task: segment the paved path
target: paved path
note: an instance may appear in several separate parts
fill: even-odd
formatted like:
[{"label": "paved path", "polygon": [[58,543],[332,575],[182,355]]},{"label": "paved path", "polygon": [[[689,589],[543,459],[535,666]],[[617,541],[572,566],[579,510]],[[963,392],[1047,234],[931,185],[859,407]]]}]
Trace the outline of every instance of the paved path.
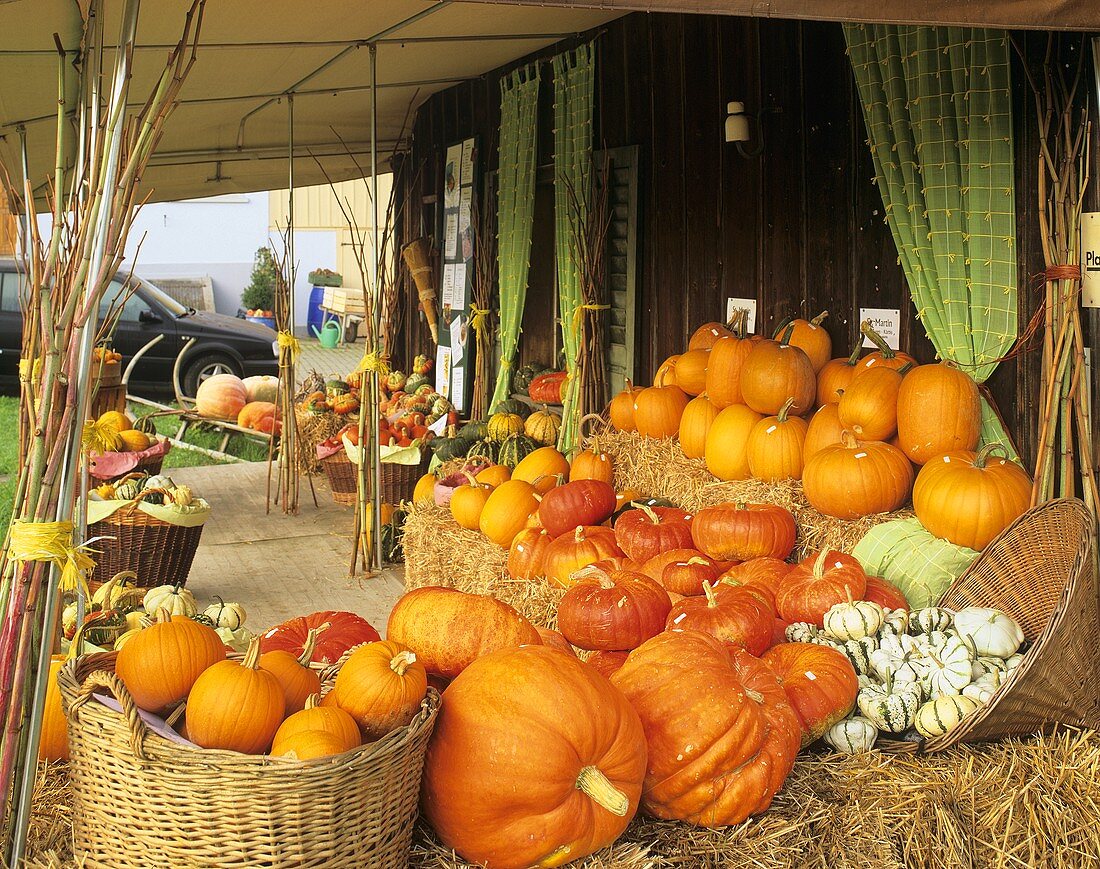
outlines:
[{"label": "paved path", "polygon": [[323,348],[315,338],[307,339],[300,339],[302,350],[297,369],[299,379],[315,370],[325,376],[334,375],[342,377],[356,369],[364,353],[365,342],[361,340],[354,344],[339,344],[336,348],[330,349]]},{"label": "paved path", "polygon": [[297,516],[286,516],[275,506],[269,515],[266,511],[267,465],[262,462],[172,470],[171,475],[177,483],[185,483],[210,502],[214,513],[205,528],[187,584],[204,606],[215,595],[244,604],[248,613],[247,626],[257,633],[290,617],[325,609],[348,610],[362,615],[384,635],[389,612],[403,590],[403,566],[388,568],[380,577],[348,577],[352,540],[353,509],[334,504],[324,477],[313,477],[319,506],[315,508],[307,479],[303,477],[300,512]]}]

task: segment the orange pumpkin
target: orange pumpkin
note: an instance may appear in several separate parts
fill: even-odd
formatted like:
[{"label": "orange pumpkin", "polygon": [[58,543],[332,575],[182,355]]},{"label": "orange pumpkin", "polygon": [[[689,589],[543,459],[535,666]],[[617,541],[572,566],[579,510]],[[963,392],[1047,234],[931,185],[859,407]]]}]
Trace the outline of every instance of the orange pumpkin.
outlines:
[{"label": "orange pumpkin", "polygon": [[779,616],[789,622],[807,622],[822,626],[824,615],[832,606],[852,600],[862,599],[866,590],[867,576],[857,560],[846,554],[822,548],[819,553],[804,560],[790,570],[782,579],[776,592],[776,604]]},{"label": "orange pumpkin", "polygon": [[330,694],[331,702],[351,715],[356,722],[365,741],[372,741],[409,724],[418,712],[427,690],[427,674],[424,666],[412,651],[394,640],[387,640],[364,645],[355,650],[341,668]]},{"label": "orange pumpkin", "polygon": [[69,759],[69,748],[66,719],[61,702],[60,691],[57,682],[58,671],[67,661],[66,655],[53,655],[51,659],[38,748],[38,757],[40,761],[57,761]]},{"label": "orange pumpkin", "polygon": [[664,387],[652,387],[641,391],[636,397],[634,410],[635,424],[638,432],[646,437],[659,438],[672,437],[678,434],[681,417],[688,403],[687,395],[675,385]]},{"label": "orange pumpkin", "polygon": [[428,672],[454,678],[474,660],[498,650],[524,644],[540,644],[539,635],[532,625],[511,606],[492,597],[465,593],[451,588],[427,586],[416,589],[401,597],[391,612],[387,630],[387,638],[411,650]]},{"label": "orange pumpkin", "polygon": [[637,809],[646,769],[646,742],[638,716],[626,698],[593,669],[561,650],[535,646],[506,650],[476,661],[448,687],[426,757],[422,797],[423,813],[442,843],[469,862],[501,869],[564,865],[611,844],[626,828]]},{"label": "orange pumpkin", "polygon": [[710,350],[719,339],[731,335],[730,329],[725,325],[715,322],[709,322],[702,325],[696,329],[689,340],[688,347],[689,351],[699,349]]},{"label": "orange pumpkin", "polygon": [[515,536],[509,550],[507,565],[508,574],[514,579],[531,580],[543,574],[545,553],[553,539],[543,527],[525,529]]},{"label": "orange pumpkin", "polygon": [[537,626],[536,627],[544,646],[565,652],[576,658],[576,652],[572,646],[559,631]]},{"label": "orange pumpkin", "polygon": [[749,588],[767,599],[772,608],[776,612],[776,593],[783,579],[794,566],[779,558],[761,557],[747,560],[728,569],[720,576],[714,592],[720,597],[728,589]]},{"label": "orange pumpkin", "polygon": [[801,418],[789,415],[794,399],[790,397],[776,415],[760,420],[753,428],[747,441],[746,450],[750,471],[753,477],[765,480],[800,479],[802,474],[804,445],[807,431],[807,422]]},{"label": "orange pumpkin", "polygon": [[918,364],[916,359],[908,354],[893,350],[886,342],[870,325],[869,321],[864,321],[860,327],[861,334],[870,339],[877,349],[862,360],[860,366],[865,369],[884,367],[895,369],[902,369],[906,364],[914,367]]},{"label": "orange pumpkin", "polygon": [[716,340],[712,347],[707,366],[706,391],[712,403],[720,409],[733,405],[744,403],[741,388],[741,373],[744,361],[754,347],[755,342],[745,336],[745,313],[741,310],[733,323],[731,333]]},{"label": "orange pumpkin", "polygon": [[658,506],[652,507],[640,502],[636,508],[621,514],[615,522],[614,531],[616,542],[624,554],[641,565],[660,552],[692,546],[691,515],[677,508]]},{"label": "orange pumpkin", "polygon": [[335,735],[326,731],[314,730],[312,731],[299,731],[283,739],[278,750],[272,749],[271,756],[291,756],[300,761],[312,760],[337,755],[357,746],[348,747]]},{"label": "orange pumpkin", "polygon": [[270,433],[275,429],[278,412],[276,405],[270,402],[254,401],[243,406],[238,414],[236,422],[238,426],[252,430]]},{"label": "orange pumpkin", "polygon": [[810,419],[807,427],[803,449],[803,466],[814,455],[825,447],[840,443],[844,428],[839,419],[839,406],[835,402],[821,405]]},{"label": "orange pumpkin", "polygon": [[247,390],[242,380],[232,374],[215,374],[200,383],[196,392],[195,409],[200,416],[236,422],[241,411],[248,402]]},{"label": "orange pumpkin", "polygon": [[614,469],[612,460],[609,454],[600,449],[598,439],[593,438],[588,448],[582,450],[575,455],[571,463],[569,474],[569,478],[571,482],[579,480],[596,480],[612,484],[614,477]]},{"label": "orange pumpkin", "polygon": [[882,442],[857,442],[850,432],[844,431],[841,443],[820,449],[807,462],[803,471],[803,492],[809,503],[823,514],[844,519],[854,519],[873,514],[894,511],[906,502],[912,489],[914,473],[912,465],[898,448]]},{"label": "orange pumpkin", "polygon": [[644,574],[625,570],[605,569],[597,565],[591,565],[576,572],[573,577],[574,582],[560,602],[558,610],[558,628],[569,642],[582,649],[614,651],[632,649],[663,630],[671,604],[668,595],[662,586]]},{"label": "orange pumpkin", "polygon": [[679,355],[674,355],[667,358],[659,367],[654,377],[652,386],[656,387],[676,386],[677,384],[675,369],[679,359]]},{"label": "orange pumpkin", "polygon": [[540,498],[535,487],[530,483],[520,479],[511,479],[498,485],[488,496],[480,512],[478,527],[485,536],[502,548],[509,548],[518,534],[523,531],[530,516],[540,508]]},{"label": "orange pumpkin", "polygon": [[418,480],[414,488],[413,497],[414,504],[430,505],[435,503],[434,495],[435,491],[435,485],[438,479],[436,475],[431,473],[425,473]]},{"label": "orange pumpkin", "polygon": [[273,675],[278,681],[283,691],[285,701],[284,718],[303,709],[309,696],[321,691],[319,673],[308,666],[312,658],[318,635],[328,628],[326,624],[309,631],[303,651],[298,657],[285,650],[274,650],[263,653],[259,659],[259,667]]},{"label": "orange pumpkin", "polygon": [[711,583],[703,583],[704,596],[684,597],[668,614],[666,629],[670,631],[701,631],[729,645],[745,649],[758,657],[771,645],[773,621],[776,615],[769,603],[759,594],[750,589],[729,589],[720,596],[716,595]]},{"label": "orange pumpkin", "polygon": [[837,650],[825,646],[807,643],[781,643],[766,651],[762,658],[779,676],[785,692],[799,719],[802,729],[802,745],[806,746],[814,742],[835,724],[844,718],[854,707],[859,686],[856,672],[846,656]]},{"label": "orange pumpkin", "polygon": [[659,818],[682,820],[701,826],[720,827],[739,824],[751,815],[765,811],[793,766],[801,741],[801,728],[774,671],[744,651],[734,651],[711,636],[695,631],[661,633],[630,654],[623,666],[611,675],[611,683],[622,691],[640,715],[649,749],[642,803],[645,812]]},{"label": "orange pumpkin", "polygon": [[[668,591],[685,596],[697,596],[704,593],[704,584],[714,585],[721,572],[717,562],[702,553],[694,553],[685,558],[679,557],[665,564],[660,575],[660,582]],[[654,561],[651,558],[647,565]]]},{"label": "orange pumpkin", "polygon": [[675,367],[676,385],[689,395],[696,396],[702,393],[706,387],[706,374],[710,351],[706,349],[693,349],[681,355],[678,360]]},{"label": "orange pumpkin", "polygon": [[978,445],[981,426],[981,402],[977,385],[971,377],[951,362],[921,366],[908,374],[902,383],[897,398],[897,428],[900,447],[910,461],[921,466],[934,457],[957,450],[975,450]]},{"label": "orange pumpkin", "polygon": [[614,530],[603,526],[581,526],[571,532],[561,535],[552,541],[546,549],[543,558],[543,567],[544,575],[551,584],[566,588],[570,587],[573,583],[572,575],[582,568],[608,558],[620,556],[624,554],[617,544]]},{"label": "orange pumpkin", "polygon": [[792,327],[788,327],[780,341],[760,341],[744,361],[741,372],[741,387],[745,404],[761,414],[776,414],[790,396],[794,398],[790,412],[797,415],[805,413],[811,409],[816,395],[816,376],[808,356],[802,349],[788,344]]},{"label": "orange pumpkin", "polygon": [[640,490],[628,488],[616,492],[616,513],[620,511],[631,502],[636,501],[643,498],[643,494]]},{"label": "orange pumpkin", "polygon": [[361,737],[358,726],[353,718],[345,711],[329,701],[330,693],[324,699],[329,702],[320,703],[318,695],[311,695],[307,700],[303,710],[295,713],[284,720],[275,734],[272,745],[272,754],[280,755],[286,753],[292,747],[287,742],[298,734],[318,731],[328,733],[343,746],[342,750],[350,750],[361,743]]},{"label": "orange pumpkin", "polygon": [[910,605],[904,593],[896,586],[880,577],[868,575],[863,599],[878,604],[885,610],[897,609],[910,610]]},{"label": "orange pumpkin", "polygon": [[880,367],[865,370],[855,377],[838,402],[838,415],[840,423],[860,440],[887,440],[897,432],[897,406],[898,394],[908,369],[904,366],[900,369]]},{"label": "orange pumpkin", "polygon": [[[1005,449],[999,444],[988,444],[976,453],[969,451],[955,451],[931,460],[922,467],[913,489],[913,506],[917,517],[928,531],[957,545],[980,551],[1029,508],[1032,491],[1032,480],[1021,466],[1004,457]],[[1002,457],[993,457],[996,452],[1002,453]]]},{"label": "orange pumpkin", "polygon": [[862,334],[857,339],[849,357],[834,358],[826,363],[819,371],[817,377],[817,389],[816,400],[819,405],[824,405],[838,402],[843,391],[847,389],[855,375],[862,370],[860,363],[860,358],[862,347]]},{"label": "orange pumpkin", "polygon": [[509,481],[511,476],[511,469],[505,465],[494,464],[482,470],[475,475],[477,482],[485,484],[495,489],[503,483]]},{"label": "orange pumpkin", "polygon": [[828,311],[824,311],[810,320],[798,318],[791,321],[792,331],[789,342],[793,346],[800,347],[807,355],[816,374],[824,367],[831,357],[832,347],[831,337],[821,324],[828,315]]},{"label": "orange pumpkin", "polygon": [[638,394],[642,391],[642,387],[635,387],[630,380],[626,380],[624,390],[616,395],[610,403],[609,413],[612,424],[617,430],[627,432],[636,430],[634,419],[634,404]]},{"label": "orange pumpkin", "polygon": [[565,456],[552,446],[546,446],[535,450],[523,458],[512,471],[511,481],[521,480],[532,484],[539,494],[544,494],[558,484],[559,477],[566,478],[569,472],[569,464]]},{"label": "orange pumpkin", "polygon": [[751,475],[748,460],[748,439],[754,427],[764,417],[743,404],[733,404],[720,411],[709,428],[706,439],[704,457],[707,468],[718,479],[729,481],[748,479]]},{"label": "orange pumpkin", "polygon": [[[658,582],[662,582],[663,574],[666,566],[677,561],[686,561],[695,556],[707,557],[697,550],[691,542],[687,546],[664,550],[655,554],[641,563],[635,562],[639,570]],[[702,594],[701,589],[696,593]]]},{"label": "orange pumpkin", "polygon": [[454,519],[460,526],[469,530],[479,530],[481,517],[484,508],[494,490],[489,485],[478,482],[470,473],[464,472],[467,483],[456,488],[453,492],[450,500],[449,509]]},{"label": "orange pumpkin", "polygon": [[595,651],[590,654],[585,663],[606,678],[610,679],[611,675],[622,667],[629,655],[629,651]]},{"label": "orange pumpkin", "polygon": [[785,559],[793,548],[797,529],[793,515],[781,507],[769,504],[737,503],[732,502],[704,508],[696,514],[692,523],[692,537],[697,548],[716,560],[741,561],[763,557]]},{"label": "orange pumpkin", "polygon": [[681,449],[685,455],[691,458],[702,458],[705,454],[707,435],[719,412],[704,393],[689,401],[680,420],[679,437]]},{"label": "orange pumpkin", "polygon": [[195,682],[188,696],[186,715],[188,738],[202,747],[232,750],[247,754],[260,754],[268,749],[284,717],[285,699],[283,688],[273,674],[259,668],[259,640],[254,637],[242,662],[223,660],[206,669]]}]

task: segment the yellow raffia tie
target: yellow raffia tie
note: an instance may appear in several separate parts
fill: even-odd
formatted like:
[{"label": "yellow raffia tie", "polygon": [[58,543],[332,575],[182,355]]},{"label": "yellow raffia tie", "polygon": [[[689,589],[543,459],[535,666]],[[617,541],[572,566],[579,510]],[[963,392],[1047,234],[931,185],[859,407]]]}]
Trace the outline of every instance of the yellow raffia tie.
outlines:
[{"label": "yellow raffia tie", "polygon": [[475,305],[471,304],[470,310],[472,315],[471,326],[476,332],[481,332],[485,330],[487,326],[488,317],[491,312],[487,309],[480,308]]},{"label": "yellow raffia tie", "polygon": [[93,420],[87,420],[84,424],[81,437],[82,449],[86,452],[97,452],[101,453],[117,451],[119,444],[119,433],[112,423]]},{"label": "yellow raffia tie", "polygon": [[383,378],[389,375],[390,371],[388,363],[388,358],[382,353],[372,351],[364,354],[359,366],[359,370],[378,374],[379,378]]},{"label": "yellow raffia tie", "polygon": [[17,520],[12,523],[10,537],[10,554],[12,559],[19,562],[51,562],[60,569],[60,590],[70,592],[80,588],[86,596],[90,596],[85,574],[95,567],[95,562],[88,553],[87,543],[78,547],[73,545],[73,523],[68,521],[38,522]]},{"label": "yellow raffia tie", "polygon": [[296,364],[300,358],[301,346],[299,340],[291,333],[281,329],[277,334],[277,340],[280,350],[285,349],[289,352],[291,363]]},{"label": "yellow raffia tie", "polygon": [[579,334],[583,323],[583,315],[585,311],[594,311],[610,310],[610,304],[596,304],[586,303],[577,306],[574,311],[572,327],[575,334]]},{"label": "yellow raffia tie", "polygon": [[37,357],[32,360],[24,358],[20,358],[18,368],[19,379],[23,382],[37,382],[41,375],[42,361],[41,357]]}]

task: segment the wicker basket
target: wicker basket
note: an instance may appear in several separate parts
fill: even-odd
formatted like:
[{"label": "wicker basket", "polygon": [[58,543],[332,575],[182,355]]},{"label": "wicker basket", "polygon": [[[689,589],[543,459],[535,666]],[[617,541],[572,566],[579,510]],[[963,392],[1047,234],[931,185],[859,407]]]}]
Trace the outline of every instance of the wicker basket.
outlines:
[{"label": "wicker basket", "polygon": [[1061,724],[1100,729],[1100,659],[1095,652],[1100,629],[1100,610],[1094,566],[1094,521],[1082,501],[1062,498],[1039,506],[1022,515],[989,545],[971,567],[952,584],[939,604],[954,611],[969,606],[993,607],[1017,619],[1031,645],[1019,667],[1013,670],[989,703],[947,734],[921,743],[879,740],[881,749],[900,753],[941,751],[961,742],[977,742],[1030,734]]},{"label": "wicker basket", "polygon": [[203,526],[187,527],[172,524],[139,510],[137,505],[147,493],[156,492],[167,494],[166,490],[154,488],[142,491],[131,505],[123,507],[104,519],[88,526],[88,538],[105,538],[96,541],[96,565],[88,580],[102,583],[119,572],[132,571],[142,578],[154,578],[159,585],[169,584],[181,587],[185,585],[202,534]]},{"label": "wicker basket", "polygon": [[[427,471],[430,460],[424,457],[418,465],[405,465],[381,462],[381,498],[384,503],[397,504],[411,499],[417,481]],[[357,467],[348,457],[345,451],[340,451],[320,461],[328,479],[335,503],[343,505],[354,505],[357,497]]]},{"label": "wicker basket", "polygon": [[343,449],[327,457],[320,462],[328,481],[334,501],[338,504],[346,506],[355,505],[357,498],[357,478],[356,467],[347,456]]},{"label": "wicker basket", "polygon": [[[78,864],[93,869],[177,869],[184,866],[242,869],[249,867],[326,867],[330,869],[398,869],[406,866],[416,814],[424,757],[441,699],[431,688],[417,718],[407,727],[339,756],[303,762],[183,746],[153,732],[140,717],[125,687],[113,672],[115,654],[87,655],[65,664],[57,678],[68,721],[75,853]],[[93,691],[115,695],[124,715],[90,699]]]}]

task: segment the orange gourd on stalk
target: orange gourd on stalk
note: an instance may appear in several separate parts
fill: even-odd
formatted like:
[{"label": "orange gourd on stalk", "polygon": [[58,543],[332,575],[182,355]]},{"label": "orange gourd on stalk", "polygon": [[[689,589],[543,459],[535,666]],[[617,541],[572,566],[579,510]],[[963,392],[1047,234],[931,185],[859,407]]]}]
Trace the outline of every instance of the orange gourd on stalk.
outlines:
[{"label": "orange gourd on stalk", "polygon": [[521,480],[532,484],[539,494],[544,494],[558,484],[559,477],[567,477],[569,470],[569,463],[563,454],[553,447],[547,446],[535,450],[523,458],[511,472],[511,481]]},{"label": "orange gourd on stalk", "polygon": [[259,668],[259,639],[253,639],[242,662],[223,660],[206,669],[196,681],[188,696],[186,717],[188,738],[202,747],[232,750],[247,754],[260,754],[268,749],[284,717],[285,698],[283,688],[273,674]]},{"label": "orange gourd on stalk", "polygon": [[722,409],[713,421],[707,434],[704,456],[707,469],[718,479],[729,481],[748,479],[751,475],[748,462],[747,446],[749,437],[755,425],[764,417],[743,404],[735,404]]},{"label": "orange gourd on stalk", "polygon": [[886,342],[870,325],[869,321],[864,321],[860,327],[861,334],[870,339],[877,349],[861,360],[860,367],[866,369],[881,367],[899,369],[908,364],[915,367],[918,363],[915,358],[906,353],[893,350]]},{"label": "orange gourd on stalk", "polygon": [[592,438],[588,447],[578,452],[574,457],[570,465],[569,478],[570,482],[581,480],[597,480],[613,485],[614,475],[614,466],[610,455],[601,449],[597,438]]},{"label": "orange gourd on stalk", "polygon": [[503,483],[510,480],[511,473],[511,469],[504,465],[493,464],[477,473],[474,478],[480,483],[488,485],[494,489]]},{"label": "orange gourd on stalk", "polygon": [[720,409],[743,402],[741,387],[741,371],[745,359],[752,350],[756,342],[745,336],[745,311],[739,311],[733,322],[730,334],[719,338],[712,346],[707,368],[706,391],[713,404]]},{"label": "orange gourd on stalk", "polygon": [[543,568],[546,579],[553,585],[564,588],[570,587],[573,583],[572,575],[582,568],[608,558],[620,556],[624,554],[616,542],[615,533],[612,529],[602,526],[587,527],[582,526],[555,539],[546,548],[543,558]]},{"label": "orange gourd on stalk", "polygon": [[412,651],[399,643],[387,640],[362,646],[353,652],[341,668],[332,690],[326,698],[353,717],[365,741],[372,741],[409,724],[416,715],[426,694],[428,682],[425,668]]},{"label": "orange gourd on stalk", "polygon": [[543,574],[545,551],[553,539],[543,527],[525,529],[515,536],[509,550],[507,569],[509,576],[515,579],[531,580]]},{"label": "orange gourd on stalk", "polygon": [[980,551],[1029,508],[1032,491],[1032,479],[1021,466],[1005,457],[1006,450],[1001,444],[988,444],[976,453],[972,451],[955,451],[930,460],[921,468],[913,489],[913,507],[918,519],[930,533],[958,545]]},{"label": "orange gourd on stalk", "polygon": [[[805,352],[810,361],[815,373],[819,372],[830,359],[832,351],[832,342],[830,334],[820,325],[828,315],[828,311],[824,311],[810,320],[799,318],[790,321],[793,328],[789,341],[791,345],[799,347]],[[777,329],[777,338],[780,331]]]},{"label": "orange gourd on stalk", "polygon": [[491,486],[478,482],[469,472],[464,472],[469,483],[460,486],[455,489],[452,495],[449,506],[452,516],[460,526],[469,530],[479,530],[480,520],[483,509],[493,491]]},{"label": "orange gourd on stalk", "polygon": [[677,361],[675,369],[676,385],[687,394],[694,396],[701,394],[706,388],[707,370],[710,352],[708,349],[694,349],[682,354]]},{"label": "orange gourd on stalk", "polygon": [[673,437],[678,434],[680,421],[688,402],[687,395],[676,386],[650,387],[639,393],[635,401],[635,424],[638,432],[646,437],[659,438]]},{"label": "orange gourd on stalk", "polygon": [[502,483],[490,493],[481,509],[478,527],[482,534],[501,547],[509,548],[516,537],[525,527],[530,516],[540,508],[540,497],[534,485],[521,479],[512,479]]},{"label": "orange gourd on stalk", "polygon": [[803,467],[803,452],[807,429],[807,422],[798,416],[788,416],[794,399],[790,397],[776,416],[766,417],[755,425],[749,435],[746,449],[750,472],[754,478],[766,480],[800,479]]},{"label": "orange gourd on stalk", "polygon": [[676,372],[676,368],[680,355],[674,355],[665,359],[659,367],[654,376],[653,383],[653,387],[677,386]]},{"label": "orange gourd on stalk", "polygon": [[746,405],[762,414],[776,414],[790,396],[794,398],[790,412],[798,415],[811,410],[816,394],[816,376],[808,356],[802,349],[789,343],[792,327],[788,325],[780,341],[760,341],[744,361],[741,372],[741,388]]},{"label": "orange gourd on stalk", "polygon": [[906,365],[899,369],[881,367],[865,370],[854,379],[842,396],[838,404],[838,416],[840,423],[860,440],[873,441],[886,441],[897,432],[897,415],[898,393],[909,369]]},{"label": "orange gourd on stalk", "polygon": [[634,418],[634,404],[638,394],[642,391],[642,387],[635,387],[628,378],[625,382],[625,388],[610,401],[609,414],[613,427],[620,431],[627,432],[636,430]]},{"label": "orange gourd on stalk", "polygon": [[[348,713],[331,703],[320,701],[319,695],[313,694],[307,699],[304,709],[286,718],[279,727],[272,742],[272,754],[281,755],[291,749],[290,740],[302,733],[319,732],[327,733],[345,747],[340,750],[350,750],[361,743],[361,737],[358,726],[355,721]],[[326,695],[326,701],[331,695]]]},{"label": "orange gourd on stalk", "polygon": [[704,393],[690,400],[682,413],[679,429],[679,438],[681,449],[685,455],[691,458],[702,458],[705,454],[706,441],[709,430],[719,412]]},{"label": "orange gourd on stalk", "polygon": [[803,448],[803,464],[824,447],[840,443],[844,428],[839,419],[839,408],[837,403],[828,403],[818,408],[809,421]]},{"label": "orange gourd on stalk", "polygon": [[731,334],[730,329],[725,325],[715,322],[709,322],[702,325],[696,329],[689,340],[688,347],[689,351],[697,349],[709,350],[720,339]]},{"label": "orange gourd on stalk", "polygon": [[958,450],[975,450],[978,445],[981,427],[981,401],[977,385],[971,376],[949,361],[933,365],[921,366],[908,374],[902,383],[897,399],[898,440],[901,449],[912,462],[921,466],[936,456]]},{"label": "orange gourd on stalk", "polygon": [[906,502],[912,490],[914,474],[912,465],[898,448],[886,443],[874,441],[860,442],[848,431],[843,431],[841,443],[823,448],[810,458],[803,470],[803,491],[810,504],[824,514],[843,519],[854,519],[869,515],[896,510]]},{"label": "orange gourd on stalk", "polygon": [[309,631],[303,651],[298,657],[285,650],[274,650],[263,653],[259,659],[259,667],[273,675],[278,681],[283,691],[285,702],[284,717],[303,709],[309,696],[320,692],[321,686],[318,672],[309,667],[318,637],[329,626],[323,625]]},{"label": "orange gourd on stalk", "polygon": [[862,345],[862,333],[857,338],[850,356],[831,359],[820,370],[817,375],[817,389],[816,400],[819,405],[824,405],[838,402],[843,391],[847,389],[852,380],[858,372],[862,371],[860,360]]},{"label": "orange gourd on stalk", "polygon": [[859,685],[856,672],[846,656],[835,649],[811,643],[782,643],[771,648],[762,655],[762,660],[777,673],[787,696],[799,719],[803,732],[802,745],[807,746],[817,740],[836,723],[846,717],[855,705]]}]

